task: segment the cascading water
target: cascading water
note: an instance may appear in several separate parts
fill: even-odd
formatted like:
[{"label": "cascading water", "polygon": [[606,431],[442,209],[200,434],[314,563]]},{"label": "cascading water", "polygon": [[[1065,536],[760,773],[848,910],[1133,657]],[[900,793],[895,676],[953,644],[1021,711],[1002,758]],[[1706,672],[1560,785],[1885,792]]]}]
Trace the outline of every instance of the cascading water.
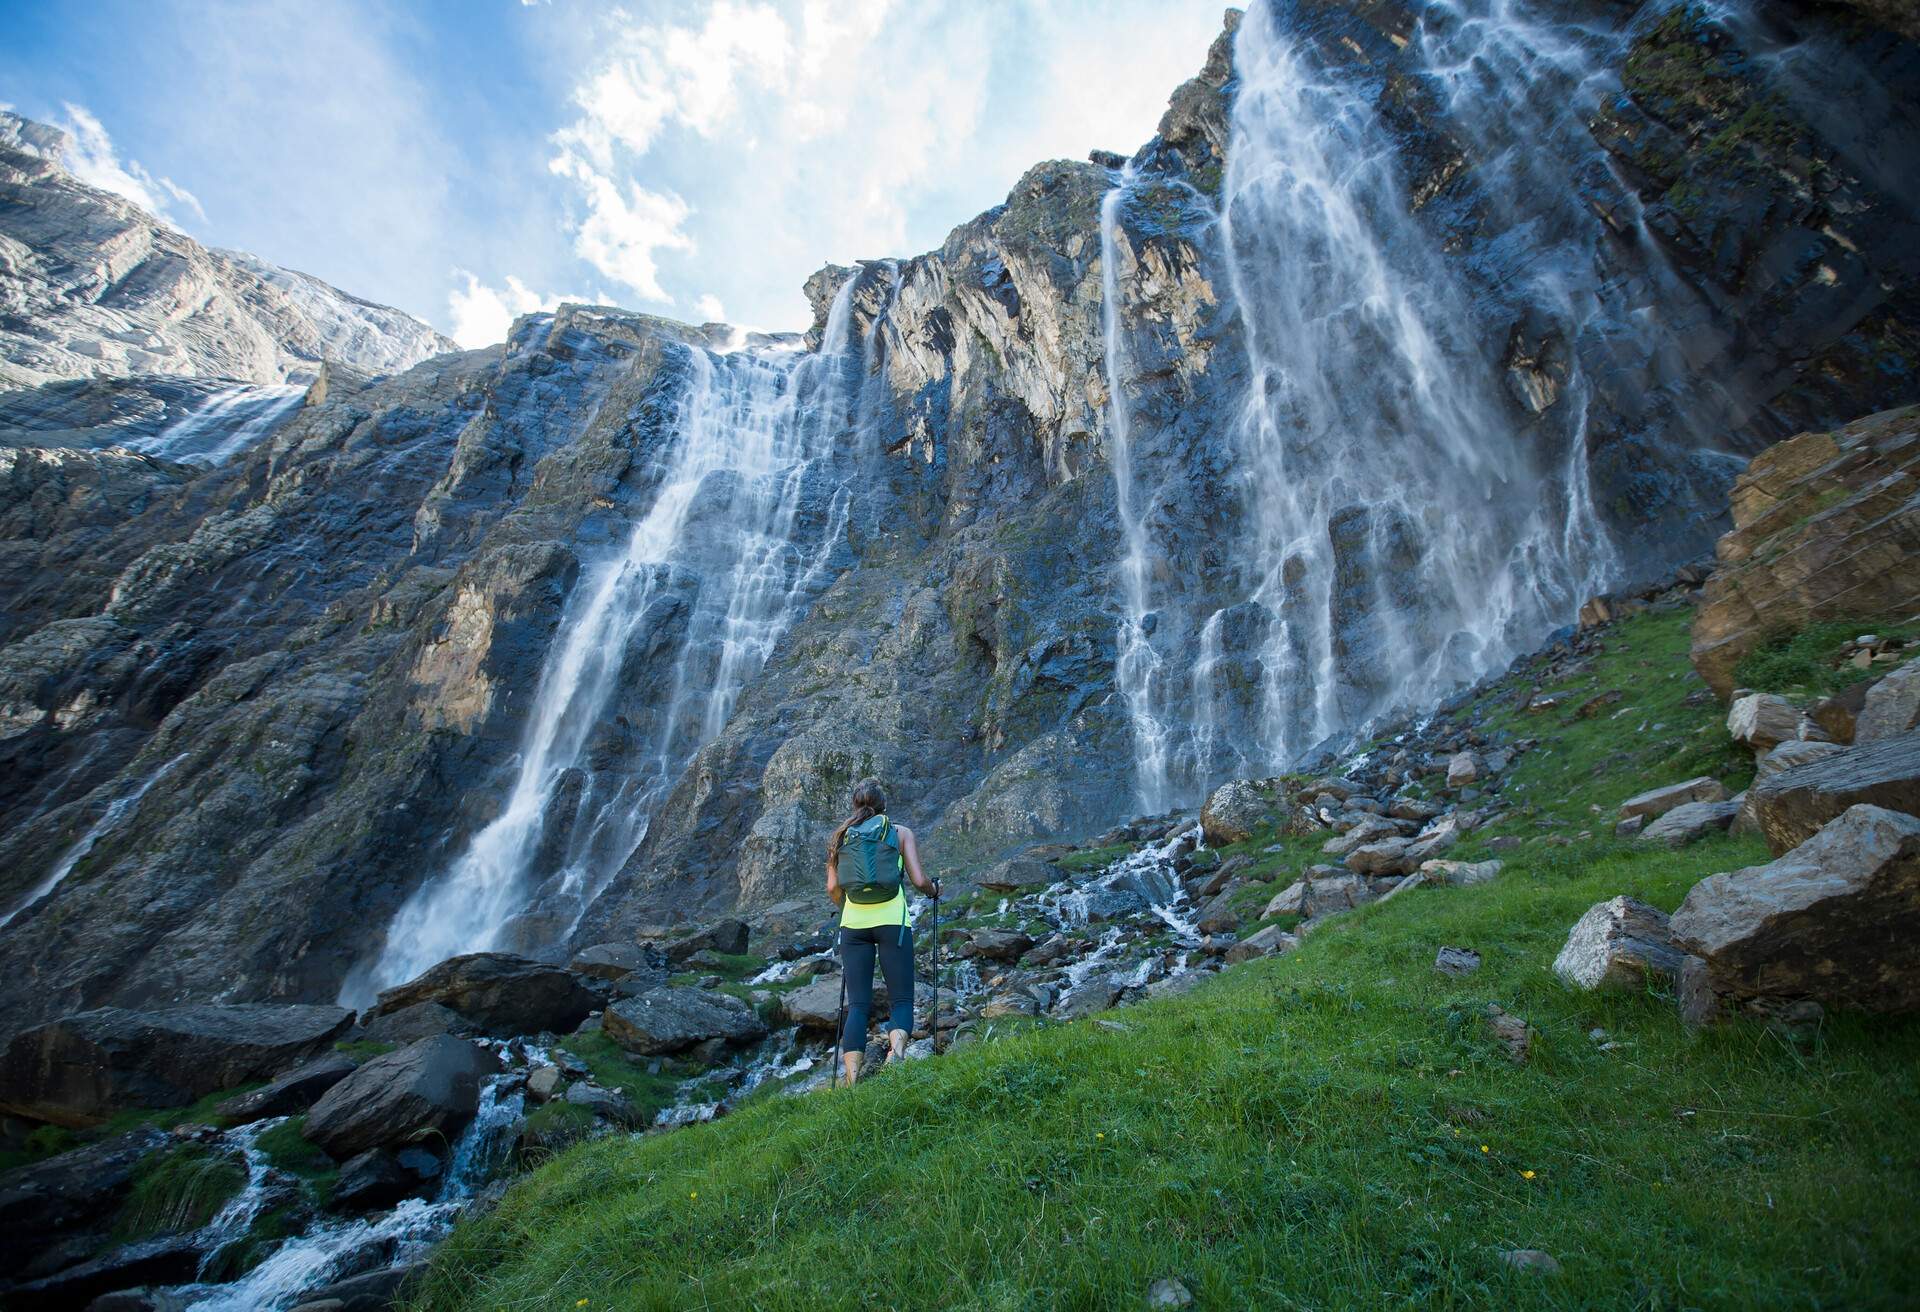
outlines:
[{"label": "cascading water", "polygon": [[211,394],[205,402],[186,416],[150,437],[129,438],[124,444],[128,449],[171,460],[206,465],[221,465],[275,430],[302,402],[308,389],[299,385],[236,385]]},{"label": "cascading water", "polygon": [[[499,946],[516,915],[537,904],[548,916],[529,937],[560,938],[643,839],[653,810],[695,751],[721,731],[741,689],[824,578],[850,512],[852,463],[843,459],[866,361],[853,347],[851,303],[857,278],[849,278],[834,299],[819,352],[752,350],[721,354],[689,347],[687,391],[655,495],[618,555],[587,574],[575,590],[543,669],[514,776],[500,811],[444,874],[423,884],[395,916],[379,959],[348,981],[342,1000],[353,1004],[452,955]],[[615,768],[582,769],[636,651],[657,664],[671,654],[650,710],[652,722]],[[556,794],[571,774],[580,790],[577,805],[560,843],[550,831]],[[550,869],[535,869],[537,855],[557,852]]]},{"label": "cascading water", "polygon": [[[1193,798],[1219,778],[1275,772],[1384,714],[1431,703],[1525,651],[1623,573],[1623,559],[1596,512],[1589,486],[1589,413],[1607,372],[1609,419],[1704,465],[1723,482],[1736,462],[1693,452],[1724,427],[1734,403],[1689,372],[1683,341],[1663,324],[1662,308],[1696,312],[1699,300],[1643,241],[1630,268],[1614,262],[1590,208],[1595,190],[1618,202],[1615,222],[1634,222],[1633,191],[1615,181],[1586,123],[1618,85],[1619,35],[1598,35],[1508,0],[1454,0],[1426,7],[1407,51],[1416,84],[1465,153],[1473,214],[1433,216],[1402,175],[1409,147],[1378,68],[1278,2],[1251,5],[1237,32],[1229,149],[1209,255],[1237,315],[1248,376],[1226,436],[1241,483],[1225,571],[1207,600],[1166,624],[1174,593],[1152,595],[1150,515],[1125,396],[1125,217],[1132,167],[1106,196],[1101,215],[1106,365],[1112,399],[1110,451],[1122,537],[1116,678],[1133,722],[1139,806],[1150,812]],[[1449,250],[1450,223],[1494,234],[1478,267]],[[1499,356],[1509,330],[1552,358],[1531,371],[1510,368]]]},{"label": "cascading water", "polygon": [[97,821],[60,857],[49,871],[13,908],[0,917],[0,930],[4,928],[24,911],[52,893],[104,837],[128,817],[151,788],[186,756],[182,753],[166,762],[140,782],[132,791],[110,803]]}]

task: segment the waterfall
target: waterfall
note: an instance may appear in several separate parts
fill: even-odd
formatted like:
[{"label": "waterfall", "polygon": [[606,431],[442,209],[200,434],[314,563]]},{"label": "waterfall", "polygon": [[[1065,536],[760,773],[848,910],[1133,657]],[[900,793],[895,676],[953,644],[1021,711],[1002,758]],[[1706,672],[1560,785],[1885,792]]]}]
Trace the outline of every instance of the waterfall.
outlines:
[{"label": "waterfall", "polygon": [[174,461],[214,466],[222,464],[275,430],[303,401],[308,389],[299,385],[235,385],[213,393],[197,408],[152,436],[131,438],[122,444],[128,449]]},{"label": "waterfall", "polygon": [[[688,386],[652,500],[617,555],[584,573],[565,611],[541,674],[514,773],[500,810],[442,875],[423,883],[397,913],[377,961],[348,980],[342,1001],[364,1002],[373,989],[403,982],[448,956],[501,946],[518,914],[544,912],[514,946],[543,946],[560,938],[643,840],[651,814],[694,753],[722,730],[741,690],[827,575],[834,546],[845,536],[854,480],[846,442],[867,360],[853,345],[852,302],[857,276],[844,282],[831,307],[820,351],[687,349]],[[649,721],[611,764],[595,767],[593,743],[636,659],[666,668],[646,700]],[[557,794],[570,776],[579,798],[569,823],[555,819]],[[535,869],[542,851],[553,868]]]},{"label": "waterfall", "polygon": [[51,870],[10,910],[0,917],[0,929],[4,929],[22,912],[52,893],[93,849],[103,837],[114,829],[130,815],[151,787],[184,758],[185,752],[166,762],[136,785],[134,789],[109,804],[98,820],[57,860]]},{"label": "waterfall", "polygon": [[[1618,88],[1621,33],[1595,32],[1507,0],[1441,0],[1422,11],[1401,75],[1315,25],[1341,22],[1271,1],[1250,6],[1237,32],[1230,140],[1215,222],[1199,239],[1237,318],[1248,376],[1228,414],[1224,441],[1239,474],[1237,523],[1218,526],[1228,562],[1206,601],[1179,608],[1177,584],[1154,588],[1150,497],[1143,492],[1124,388],[1128,167],[1101,207],[1106,372],[1112,397],[1110,454],[1122,540],[1116,679],[1132,720],[1139,809],[1153,813],[1194,800],[1218,777],[1275,772],[1391,713],[1431,704],[1527,651],[1629,566],[1596,510],[1590,487],[1589,426],[1596,414],[1707,483],[1729,479],[1738,462],[1707,449],[1738,418],[1739,404],[1695,369],[1705,303],[1669,269],[1646,234],[1621,257],[1591,207],[1602,195],[1616,227],[1639,223],[1639,206],[1586,126]],[[1466,202],[1406,178],[1409,133],[1432,133],[1431,153],[1460,147]],[[1426,116],[1415,128],[1389,118],[1408,95]],[[1481,244],[1466,256],[1452,242],[1463,235]]]},{"label": "waterfall", "polygon": [[1109,394],[1108,458],[1115,485],[1116,510],[1121,529],[1123,552],[1118,571],[1122,611],[1117,632],[1115,678],[1128,710],[1134,748],[1137,800],[1141,811],[1155,814],[1167,808],[1169,791],[1168,760],[1170,729],[1156,705],[1156,683],[1163,664],[1151,641],[1154,622],[1150,599],[1151,543],[1146,525],[1147,509],[1135,484],[1129,410],[1124,388],[1125,338],[1119,321],[1121,292],[1119,213],[1135,173],[1129,164],[1102,198],[1100,213],[1104,366]]}]

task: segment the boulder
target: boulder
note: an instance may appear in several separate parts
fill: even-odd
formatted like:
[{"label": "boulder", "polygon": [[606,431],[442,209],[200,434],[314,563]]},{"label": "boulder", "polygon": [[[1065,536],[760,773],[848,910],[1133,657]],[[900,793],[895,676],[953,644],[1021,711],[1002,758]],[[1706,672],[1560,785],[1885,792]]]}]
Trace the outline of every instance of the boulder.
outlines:
[{"label": "boulder", "polygon": [[1890,739],[1860,745],[1756,780],[1747,794],[1762,835],[1775,855],[1783,855],[1854,805],[1865,804],[1920,815],[1920,730]]},{"label": "boulder", "polygon": [[307,1110],[318,1098],[353,1072],[358,1064],[351,1058],[336,1053],[314,1059],[277,1078],[265,1086],[224,1101],[216,1106],[215,1114],[230,1124],[237,1125],[271,1117],[291,1115]]},{"label": "boulder", "polygon": [[1350,874],[1341,874],[1326,878],[1304,879],[1293,884],[1269,901],[1260,918],[1291,914],[1307,919],[1344,912],[1373,899],[1372,885],[1360,877]]},{"label": "boulder", "polygon": [[1450,946],[1442,946],[1437,953],[1433,968],[1439,973],[1454,976],[1466,975],[1478,970],[1481,963],[1480,953],[1472,949]]},{"label": "boulder", "polygon": [[99,1295],[140,1285],[162,1286],[188,1283],[197,1275],[203,1254],[192,1236],[167,1234],[117,1248],[43,1278],[12,1286],[6,1293],[6,1305],[10,1312],[64,1312],[87,1307]]},{"label": "boulder", "polygon": [[485,952],[454,957],[438,964],[410,982],[381,992],[372,1011],[376,1019],[423,1002],[439,1003],[469,1021],[483,1033],[499,1038],[541,1032],[568,1033],[601,1004],[599,998],[566,969],[507,953]]},{"label": "boulder", "polygon": [[1856,722],[1853,742],[1862,744],[1883,741],[1899,737],[1920,728],[1920,660],[1914,660],[1896,669],[1873,685],[1864,695],[1863,706]]},{"label": "boulder", "polygon": [[1391,838],[1404,837],[1411,831],[1413,822],[1392,820],[1386,817],[1370,814],[1362,814],[1337,837],[1327,840],[1322,846],[1322,852],[1331,856],[1343,857],[1362,845]]},{"label": "boulder", "polygon": [[1417,868],[1418,862],[1414,857],[1415,840],[1404,838],[1392,838],[1364,844],[1347,853],[1343,861],[1348,869],[1358,873],[1374,875],[1403,874]]},{"label": "boulder", "polygon": [[[1812,705],[1806,712],[1806,717],[1820,729],[1825,738],[1835,743],[1850,744],[1855,740],[1858,718],[1864,709],[1867,696],[1875,685],[1875,681],[1870,679],[1853,682],[1839,692]],[[1811,735],[1816,741],[1821,735]]]},{"label": "boulder", "polygon": [[1708,984],[1718,998],[1733,1000],[1811,998],[1830,1006],[1887,1012],[1920,1010],[1920,818],[1872,805],[1854,805],[1787,854],[1769,863],[1703,879],[1691,890],[1670,922],[1674,943],[1703,960]]},{"label": "boulder", "polygon": [[1442,808],[1437,804],[1413,798],[1398,798],[1390,804],[1386,813],[1389,818],[1423,823],[1442,814]]},{"label": "boulder", "polygon": [[349,1277],[303,1294],[302,1308],[318,1305],[328,1306],[331,1312],[387,1312],[392,1308],[403,1305],[407,1285],[426,1270],[426,1262],[422,1260],[384,1267]]},{"label": "boulder", "polygon": [[1622,896],[1594,905],[1576,922],[1552,969],[1566,983],[1582,989],[1640,989],[1653,980],[1670,980],[1676,975],[1685,954],[1673,945],[1667,914],[1637,899]]},{"label": "boulder", "polygon": [[1723,832],[1729,828],[1740,811],[1744,797],[1720,802],[1693,802],[1674,808],[1645,826],[1637,836],[1637,841],[1644,843],[1659,843],[1675,848],[1687,845],[1712,832]]},{"label": "boulder", "polygon": [[979,1013],[982,1019],[991,1020],[1013,1017],[1032,1017],[1038,1015],[1041,1009],[1040,1002],[1028,989],[1009,989],[991,994]]},{"label": "boulder", "polygon": [[1446,777],[1447,787],[1455,789],[1463,788],[1479,780],[1485,772],[1484,764],[1478,755],[1470,751],[1464,751],[1456,754],[1450,758],[1447,765]]},{"label": "boulder", "polygon": [[1234,905],[1236,898],[1245,885],[1237,880],[1221,890],[1197,912],[1195,924],[1205,934],[1224,933],[1234,930],[1244,918],[1244,912]]},{"label": "boulder", "polygon": [[1522,1065],[1528,1060],[1534,1031],[1524,1019],[1509,1013],[1496,1004],[1488,1003],[1486,1010],[1486,1022],[1489,1033],[1505,1051],[1510,1061]]},{"label": "boulder", "polygon": [[1703,776],[1639,793],[1620,804],[1620,816],[1624,819],[1640,816],[1651,818],[1658,817],[1682,805],[1698,802],[1714,802],[1727,800],[1729,794],[1724,785],[1712,777]]},{"label": "boulder", "polygon": [[1776,443],[1757,454],[1737,479],[1730,497],[1733,527],[1716,545],[1716,564],[1693,620],[1691,659],[1715,694],[1728,697],[1738,661],[1777,635],[1814,622],[1866,615],[1906,616],[1920,607],[1920,510],[1913,498],[1914,479],[1920,472],[1920,443],[1913,440],[1920,413],[1911,407],[1865,417],[1834,431],[1804,433]]},{"label": "boulder", "polygon": [[1498,860],[1467,862],[1439,859],[1423,861],[1417,871],[1429,882],[1458,887],[1472,886],[1492,881],[1500,872],[1504,864]]},{"label": "boulder", "polygon": [[[1726,726],[1731,737],[1758,753],[1765,753],[1781,743],[1802,738],[1802,712],[1794,703],[1777,694],[1755,693],[1734,700],[1729,710]],[[1808,725],[1809,730],[1820,732],[1817,725]]]},{"label": "boulder", "polygon": [[105,1007],[41,1025],[14,1036],[0,1065],[0,1110],[76,1128],[97,1124],[121,1109],[183,1107],[212,1092],[273,1077],[327,1051],[352,1025],[354,1013],[338,1006],[255,1004],[189,1006],[146,1012]]},{"label": "boulder", "polygon": [[597,1118],[630,1127],[638,1124],[641,1119],[637,1110],[629,1100],[619,1092],[603,1088],[588,1082],[578,1082],[569,1087],[563,1098],[567,1104],[590,1109]]},{"label": "boulder", "polygon": [[337,1160],[346,1161],[371,1148],[400,1145],[422,1134],[437,1133],[451,1140],[476,1112],[481,1080],[500,1069],[493,1053],[470,1041],[443,1035],[424,1039],[395,1052],[372,1059],[323,1095],[308,1112],[302,1134]]},{"label": "boulder", "polygon": [[1230,965],[1262,956],[1283,954],[1298,946],[1299,938],[1275,925],[1268,925],[1233,944],[1225,953],[1225,959]]},{"label": "boulder", "polygon": [[1119,998],[1123,988],[1119,978],[1111,973],[1090,976],[1064,994],[1056,1005],[1055,1014],[1064,1020],[1091,1015],[1111,1008]]},{"label": "boulder", "polygon": [[1013,892],[1051,885],[1064,877],[1059,869],[1046,862],[1026,857],[1017,856],[1000,862],[974,878],[974,882],[983,888],[1003,892]]},{"label": "boulder", "polygon": [[343,1163],[327,1202],[328,1210],[348,1212],[367,1211],[386,1207],[420,1191],[422,1182],[416,1175],[403,1167],[393,1153],[383,1148],[369,1148]]},{"label": "boulder", "polygon": [[703,950],[729,955],[743,955],[748,949],[750,930],[744,921],[734,918],[727,918],[689,934],[673,939],[664,945],[664,951],[669,961],[676,964],[684,961],[695,953]]},{"label": "boulder", "polygon": [[669,964],[665,955],[656,946],[637,943],[602,943],[584,948],[574,955],[568,967],[575,974],[611,981],[624,979],[637,974],[657,974],[664,983]]},{"label": "boulder", "polygon": [[959,950],[959,956],[1011,964],[1017,961],[1034,945],[1034,940],[1023,932],[1000,929],[983,929],[974,932]]},{"label": "boulder", "polygon": [[765,1036],[766,1026],[746,1003],[729,994],[692,988],[662,987],[611,1003],[602,1019],[606,1034],[627,1051],[646,1057],[678,1053],[712,1037],[736,1044]]},{"label": "boulder", "polygon": [[368,1018],[355,1037],[368,1041],[404,1046],[436,1035],[449,1035],[459,1038],[473,1037],[480,1033],[479,1028],[460,1014],[437,1002],[420,1002],[377,1016],[368,1011]]},{"label": "boulder", "polygon": [[528,1073],[526,1084],[526,1095],[529,1102],[543,1104],[562,1094],[566,1087],[565,1075],[556,1065],[539,1065]]},{"label": "boulder", "polygon": [[1262,824],[1284,829],[1292,819],[1292,809],[1280,792],[1277,781],[1236,780],[1222,785],[1209,795],[1201,811],[1200,820],[1206,845],[1216,848],[1248,840]]},{"label": "boulder", "polygon": [[[789,1022],[813,1029],[831,1031],[838,1023],[841,993],[841,973],[833,972],[818,975],[803,985],[781,995],[779,1003],[782,1013]],[[876,971],[874,1001],[876,1008],[886,1006],[887,993],[884,982]]]},{"label": "boulder", "polygon": [[53,1243],[83,1232],[106,1229],[131,1188],[136,1165],[172,1142],[166,1131],[147,1126],[9,1171],[0,1178],[0,1229],[9,1241],[0,1247],[0,1277],[15,1278]]},{"label": "boulder", "polygon": [[[1828,759],[1848,751],[1845,746],[1833,741],[1797,740],[1780,744],[1756,760],[1756,783],[1798,766]],[[1731,832],[1744,835],[1761,833],[1757,807],[1757,796],[1751,788],[1740,795],[1741,807],[1731,826]]]}]

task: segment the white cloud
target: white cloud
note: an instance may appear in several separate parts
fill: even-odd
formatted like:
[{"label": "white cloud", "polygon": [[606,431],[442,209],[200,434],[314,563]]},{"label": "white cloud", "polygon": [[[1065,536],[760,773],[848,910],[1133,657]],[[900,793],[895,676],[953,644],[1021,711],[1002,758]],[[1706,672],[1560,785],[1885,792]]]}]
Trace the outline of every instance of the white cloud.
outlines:
[{"label": "white cloud", "polygon": [[507,338],[513,319],[525,314],[551,311],[564,302],[610,304],[605,295],[544,295],[527,286],[519,277],[508,273],[501,288],[490,287],[469,270],[454,268],[451,275],[465,282],[448,293],[448,310],[451,323],[450,335],[463,348],[471,349],[501,342]]},{"label": "white cloud", "polygon": [[662,249],[692,252],[695,243],[682,229],[691,211],[684,201],[672,192],[652,192],[635,182],[622,183],[598,170],[580,156],[565,152],[551,160],[550,171],[579,183],[588,211],[575,229],[575,252],[604,276],[631,288],[644,300],[674,304],[658,281],[655,254]]},{"label": "white cloud", "polygon": [[196,196],[167,177],[154,175],[135,160],[120,161],[108,133],[98,119],[84,107],[67,101],[63,106],[66,121],[60,124],[69,134],[69,146],[63,162],[72,174],[90,185],[118,194],[165,222],[174,223],[171,207],[177,205],[191,211],[203,224],[207,217]]},{"label": "white cloud", "polygon": [[695,316],[703,323],[724,322],[726,318],[723,304],[717,296],[708,293],[700,296],[694,303],[693,307]]}]

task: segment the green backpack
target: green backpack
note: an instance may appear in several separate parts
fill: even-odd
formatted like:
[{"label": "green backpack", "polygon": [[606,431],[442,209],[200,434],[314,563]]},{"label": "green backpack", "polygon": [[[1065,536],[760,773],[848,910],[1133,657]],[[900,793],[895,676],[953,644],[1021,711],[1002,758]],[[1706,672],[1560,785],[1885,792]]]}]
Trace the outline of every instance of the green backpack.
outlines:
[{"label": "green backpack", "polygon": [[869,905],[888,902],[900,893],[904,880],[904,862],[897,833],[883,813],[845,830],[838,867],[838,878],[848,900],[856,904]]}]

